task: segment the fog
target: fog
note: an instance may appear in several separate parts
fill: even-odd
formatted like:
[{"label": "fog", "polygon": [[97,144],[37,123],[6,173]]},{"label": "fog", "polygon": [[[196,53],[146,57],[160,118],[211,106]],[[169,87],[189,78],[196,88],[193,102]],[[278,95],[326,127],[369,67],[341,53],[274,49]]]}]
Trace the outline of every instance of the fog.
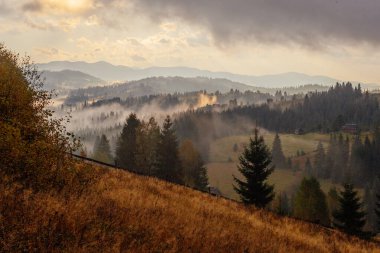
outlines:
[{"label": "fog", "polygon": [[218,103],[217,97],[214,95],[210,95],[199,93],[196,105],[184,102],[178,105],[169,107],[164,110],[159,104],[157,100],[137,108],[128,107],[119,103],[106,104],[99,106],[84,106],[83,104],[79,104],[73,107],[61,107],[61,103],[55,103],[55,110],[54,117],[60,118],[69,114],[71,119],[65,124],[68,131],[72,132],[81,139],[82,144],[87,151],[91,152],[95,141],[96,136],[103,134],[107,136],[111,143],[112,148],[115,149],[116,141],[126,120],[131,113],[135,113],[140,120],[147,121],[153,116],[159,124],[162,125],[164,120],[168,115],[172,117],[177,114],[191,110],[195,110],[209,105],[213,105]]}]

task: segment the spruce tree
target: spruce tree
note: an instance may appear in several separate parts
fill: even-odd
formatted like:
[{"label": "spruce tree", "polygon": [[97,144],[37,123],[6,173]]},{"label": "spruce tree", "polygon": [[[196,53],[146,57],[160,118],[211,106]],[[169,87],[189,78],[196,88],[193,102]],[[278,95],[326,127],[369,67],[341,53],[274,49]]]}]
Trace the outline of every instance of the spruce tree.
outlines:
[{"label": "spruce tree", "polygon": [[309,221],[317,222],[326,225],[330,224],[329,217],[326,199],[325,195],[321,189],[318,180],[313,177],[309,178],[311,179],[304,178],[301,183],[296,193],[294,201],[293,214],[295,217]]},{"label": "spruce tree", "polygon": [[350,178],[352,179],[354,183],[358,185],[362,185],[363,180],[362,179],[362,169],[364,164],[362,159],[363,155],[363,148],[364,148],[363,144],[361,140],[361,136],[360,135],[356,135],[353,142],[351,149],[350,165],[349,166],[350,170],[349,171]]},{"label": "spruce tree", "polygon": [[336,188],[337,187],[331,187],[327,195],[327,201],[328,205],[329,213],[330,218],[333,219],[333,213],[338,209],[339,205],[339,197],[338,192]]},{"label": "spruce tree", "polygon": [[325,171],[325,151],[322,142],[319,142],[317,148],[315,157],[314,168],[312,175],[315,177],[324,177],[326,172]]},{"label": "spruce tree", "polygon": [[380,193],[378,194],[376,194],[376,207],[375,211],[377,218],[377,231],[380,231]]},{"label": "spruce tree", "polygon": [[280,215],[289,215],[290,213],[289,199],[285,191],[280,194],[276,194],[276,198],[275,199],[272,203],[273,203],[273,211]]},{"label": "spruce tree", "polygon": [[[376,192],[376,199],[375,208],[374,212],[375,212],[377,218],[376,225],[376,230],[379,231],[380,231],[380,186],[379,188],[378,184],[374,184],[378,187],[374,187],[374,191]],[[376,182],[375,180],[375,182],[379,183],[380,181],[380,177],[379,175]]]},{"label": "spruce tree", "polygon": [[99,138],[96,139],[99,140],[95,142],[94,150],[92,158],[99,161],[106,163],[113,164],[113,158],[111,152],[110,144],[109,141],[105,135],[104,134]]},{"label": "spruce tree", "polygon": [[339,197],[339,208],[333,214],[334,221],[333,222],[334,226],[340,229],[349,234],[353,235],[362,236],[363,234],[362,229],[366,222],[365,217],[365,212],[361,210],[362,208],[362,204],[359,197],[357,195],[358,193],[354,189],[352,184],[343,184],[344,190],[340,192]]},{"label": "spruce tree", "polygon": [[273,143],[272,148],[272,158],[273,164],[277,167],[283,168],[286,167],[286,159],[283,153],[281,142],[280,138],[278,133],[276,133]]},{"label": "spruce tree", "polygon": [[138,130],[140,126],[141,122],[137,118],[136,114],[131,113],[128,118],[126,122],[123,127],[121,135],[117,143],[116,154],[116,165],[133,171],[137,171],[136,159],[137,149],[137,138]]},{"label": "spruce tree", "polygon": [[176,134],[170,116],[167,116],[164,122],[162,129],[158,146],[158,161],[157,176],[168,181],[178,183],[183,183],[182,177],[183,177],[180,159],[179,158],[178,146],[179,146]]},{"label": "spruce tree", "polygon": [[240,196],[242,202],[248,205],[255,205],[256,207],[263,208],[274,198],[274,186],[270,185],[266,182],[269,176],[273,172],[274,168],[272,164],[270,152],[264,141],[263,137],[259,135],[257,127],[254,131],[254,137],[250,139],[250,143],[244,150],[242,154],[239,158],[240,163],[237,168],[244,178],[244,181],[240,180],[234,176],[234,180],[238,185],[234,185],[234,189]]},{"label": "spruce tree", "polygon": [[148,173],[149,175],[153,174],[154,175],[158,168],[158,151],[160,139],[160,127],[156,121],[153,117],[151,117],[148,123],[147,128],[147,141],[148,145],[147,150],[148,158],[147,156],[148,168]]},{"label": "spruce tree", "polygon": [[305,173],[307,176],[311,176],[312,174],[313,169],[312,166],[311,162],[309,157],[307,157],[307,159],[305,163]]},{"label": "spruce tree", "polygon": [[160,140],[160,128],[157,123],[152,116],[147,123],[142,121],[139,127],[137,132],[136,164],[138,171],[144,174],[150,175],[154,175],[157,169],[158,161],[158,144]]}]

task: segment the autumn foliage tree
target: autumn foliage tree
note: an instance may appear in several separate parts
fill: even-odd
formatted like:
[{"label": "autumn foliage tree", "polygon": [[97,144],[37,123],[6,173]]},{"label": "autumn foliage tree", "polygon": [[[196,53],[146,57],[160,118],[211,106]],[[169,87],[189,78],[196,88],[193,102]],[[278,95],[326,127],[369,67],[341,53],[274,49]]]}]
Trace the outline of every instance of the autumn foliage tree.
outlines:
[{"label": "autumn foliage tree", "polygon": [[318,181],[313,177],[310,178],[304,178],[301,183],[296,193],[294,201],[293,211],[293,215],[298,218],[314,222],[317,222],[328,226],[330,222],[329,217],[328,208],[325,195],[321,189]]},{"label": "autumn foliage tree", "polygon": [[201,157],[199,153],[195,148],[191,140],[184,140],[181,145],[179,149],[179,155],[181,162],[183,170],[183,180],[185,184],[198,189],[202,190],[206,190],[208,183],[207,171],[205,167]]},{"label": "autumn foliage tree", "polygon": [[48,185],[53,185],[58,187],[62,184],[63,176],[60,174],[68,161],[66,154],[73,151],[77,146],[77,142],[71,133],[68,133],[62,123],[65,119],[55,119],[51,117],[53,112],[47,108],[51,101],[52,93],[44,90],[42,81],[39,73],[31,62],[29,58],[21,58],[0,44],[0,158],[0,171],[2,180],[17,180],[27,187],[31,187],[36,190],[42,190]]}]

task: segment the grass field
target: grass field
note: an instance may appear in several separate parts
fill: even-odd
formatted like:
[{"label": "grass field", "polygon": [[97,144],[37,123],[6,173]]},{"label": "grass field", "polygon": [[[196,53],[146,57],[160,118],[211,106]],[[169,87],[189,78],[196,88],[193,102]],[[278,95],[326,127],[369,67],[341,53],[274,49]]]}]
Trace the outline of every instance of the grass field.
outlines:
[{"label": "grass field", "polygon": [[[224,196],[238,200],[239,199],[236,193],[233,189],[233,175],[240,177],[239,174],[236,163],[230,162],[232,163],[211,163],[207,164],[208,173],[210,185],[216,186],[220,190]],[[270,183],[275,185],[275,191],[278,193],[285,191],[288,192],[293,192],[297,186],[298,186],[304,175],[302,172],[294,172],[290,170],[276,169],[269,179]],[[328,192],[330,188],[334,186],[329,180],[320,180],[322,190],[326,193]]]},{"label": "grass field", "polygon": [[[210,162],[216,162],[237,161],[239,154],[243,151],[244,147],[249,141],[249,135],[241,135],[239,136],[232,136],[218,139],[211,143],[210,148]],[[283,152],[287,157],[296,155],[298,150],[303,150],[306,154],[315,150],[320,140],[323,143],[325,148],[327,148],[330,136],[326,134],[312,133],[303,135],[285,134],[280,134],[280,138],[282,143]],[[271,148],[274,138],[275,134],[266,131],[260,132],[263,136],[266,144]],[[234,144],[238,144],[238,148],[237,152],[234,152],[233,149]]]},{"label": "grass field", "polygon": [[[209,180],[211,185],[218,187],[225,196],[230,198],[239,199],[232,187],[233,181],[232,175],[239,175],[237,168],[238,158],[243,151],[246,144],[248,144],[250,135],[240,135],[238,136],[231,136],[218,139],[211,143],[210,148],[210,163],[207,164]],[[286,134],[280,134],[284,155],[287,157],[292,157],[293,166],[297,164],[302,171],[308,156],[313,163],[314,152],[320,140],[323,144],[326,151],[328,149],[330,136],[328,134],[314,133],[309,133],[304,135]],[[276,192],[281,192],[283,191],[292,192],[298,185],[304,176],[304,172],[300,171],[294,173],[294,171],[277,168],[270,178],[270,182],[275,185]],[[275,134],[267,131],[261,131],[260,134],[263,135],[265,142],[271,150]],[[322,189],[327,193],[330,188],[334,185],[328,180],[320,180]],[[297,151],[304,151],[306,155],[296,157]],[[238,150],[234,152],[233,148],[234,144],[238,144]],[[361,135],[363,140],[370,133],[365,133]],[[352,139],[352,134],[347,136]]]},{"label": "grass field", "polygon": [[22,190],[16,185],[0,184],[0,227],[2,232],[0,236],[0,252],[6,252],[215,252],[374,252],[379,251],[376,244],[345,235],[335,230],[328,229],[309,223],[275,215],[269,212],[246,207],[240,204],[152,178],[139,176],[120,170],[101,170],[89,169],[91,181],[84,185],[68,185],[59,192],[49,191],[36,193],[29,190]]}]

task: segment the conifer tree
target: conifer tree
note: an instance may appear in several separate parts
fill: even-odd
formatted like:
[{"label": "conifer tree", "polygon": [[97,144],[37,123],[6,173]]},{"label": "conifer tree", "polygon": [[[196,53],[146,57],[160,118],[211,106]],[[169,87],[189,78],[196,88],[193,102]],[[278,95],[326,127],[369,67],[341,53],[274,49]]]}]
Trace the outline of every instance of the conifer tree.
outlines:
[{"label": "conifer tree", "polygon": [[273,164],[277,167],[284,168],[286,165],[286,159],[283,153],[280,137],[278,133],[276,133],[273,143],[272,150],[272,158]]},{"label": "conifer tree", "polygon": [[375,181],[377,184],[375,184],[374,191],[376,192],[375,209],[374,211],[376,215],[376,225],[375,223],[376,231],[379,232],[380,230],[380,188],[378,184],[380,182],[380,176],[378,176],[377,179],[377,181]]},{"label": "conifer tree", "polygon": [[154,175],[157,169],[158,163],[158,146],[160,139],[160,128],[154,118],[155,117],[151,117],[147,123],[142,121],[138,129],[137,133],[136,146],[137,144],[136,151],[136,164],[138,171],[144,174],[150,175]]},{"label": "conifer tree", "polygon": [[116,154],[116,165],[125,168],[129,170],[136,171],[137,169],[136,163],[137,143],[137,139],[138,129],[141,123],[137,118],[136,114],[131,113],[128,118],[126,122],[123,127],[121,135],[117,143]]},{"label": "conifer tree", "polygon": [[[340,155],[340,141],[342,141],[342,139],[338,138],[336,134],[334,133],[335,134],[330,134],[330,137],[329,146],[326,153],[325,164],[325,169],[322,178],[326,179],[329,178],[336,178],[337,173],[341,169],[336,167],[338,166],[339,167],[341,162]],[[342,134],[339,136],[343,138]]]},{"label": "conifer tree", "polygon": [[312,173],[314,177],[324,177],[325,175],[325,151],[322,142],[319,142],[317,148],[315,157],[314,168],[313,173]]},{"label": "conifer tree", "polygon": [[376,194],[376,207],[375,211],[377,218],[377,231],[380,231],[380,193]]},{"label": "conifer tree", "polygon": [[152,174],[154,175],[158,168],[158,151],[160,139],[160,127],[154,117],[151,117],[148,123],[147,128],[147,140],[148,146],[146,147],[147,151],[148,174],[150,175]]},{"label": "conifer tree", "polygon": [[158,161],[157,176],[168,181],[178,183],[183,183],[182,177],[183,177],[180,159],[179,158],[178,146],[179,146],[176,134],[170,116],[167,116],[164,122],[162,129],[158,146]]},{"label": "conifer tree", "polygon": [[329,215],[332,220],[333,217],[333,213],[338,209],[339,205],[339,197],[338,192],[336,188],[337,187],[331,187],[327,195],[327,200],[329,212]]},{"label": "conifer tree", "polygon": [[282,215],[289,215],[290,213],[289,199],[285,191],[280,194],[277,194],[275,200],[273,204],[274,206],[274,210],[277,214]]},{"label": "conifer tree", "polygon": [[311,176],[312,174],[313,169],[312,166],[311,162],[309,157],[308,157],[305,163],[305,171],[306,175]]},{"label": "conifer tree", "polygon": [[366,222],[365,217],[365,212],[361,210],[362,208],[362,204],[359,197],[357,195],[358,193],[354,189],[352,184],[343,184],[344,190],[340,192],[339,197],[339,208],[333,214],[334,220],[333,222],[334,226],[340,229],[349,234],[360,236],[363,235],[362,229]]},{"label": "conifer tree", "polygon": [[293,165],[292,163],[292,159],[289,157],[288,156],[287,163],[287,169],[292,169]]},{"label": "conifer tree", "polygon": [[356,185],[361,185],[362,181],[362,177],[361,173],[363,166],[362,154],[363,148],[363,144],[361,140],[361,136],[360,135],[356,135],[353,142],[351,149],[350,163],[349,168],[350,168],[349,173],[350,177]]},{"label": "conifer tree", "polygon": [[234,185],[234,189],[240,196],[242,202],[248,205],[255,205],[256,207],[263,208],[274,198],[274,186],[270,185],[266,182],[269,176],[274,171],[274,167],[272,164],[270,152],[264,141],[263,137],[259,135],[257,127],[254,131],[254,137],[250,139],[250,143],[244,150],[242,154],[239,158],[240,163],[237,168],[244,178],[244,180],[240,180],[234,176],[234,180],[238,185]]},{"label": "conifer tree", "polygon": [[100,138],[96,138],[99,140],[95,142],[94,150],[92,158],[99,161],[106,163],[112,164],[113,162],[113,158],[111,152],[110,144],[109,141],[105,135],[103,134]]},{"label": "conifer tree", "polygon": [[301,184],[296,193],[294,200],[293,215],[298,218],[306,220],[320,223],[328,226],[330,222],[329,219],[327,204],[325,195],[321,189],[318,180],[313,177],[309,178],[310,179],[304,178],[301,183]]}]

